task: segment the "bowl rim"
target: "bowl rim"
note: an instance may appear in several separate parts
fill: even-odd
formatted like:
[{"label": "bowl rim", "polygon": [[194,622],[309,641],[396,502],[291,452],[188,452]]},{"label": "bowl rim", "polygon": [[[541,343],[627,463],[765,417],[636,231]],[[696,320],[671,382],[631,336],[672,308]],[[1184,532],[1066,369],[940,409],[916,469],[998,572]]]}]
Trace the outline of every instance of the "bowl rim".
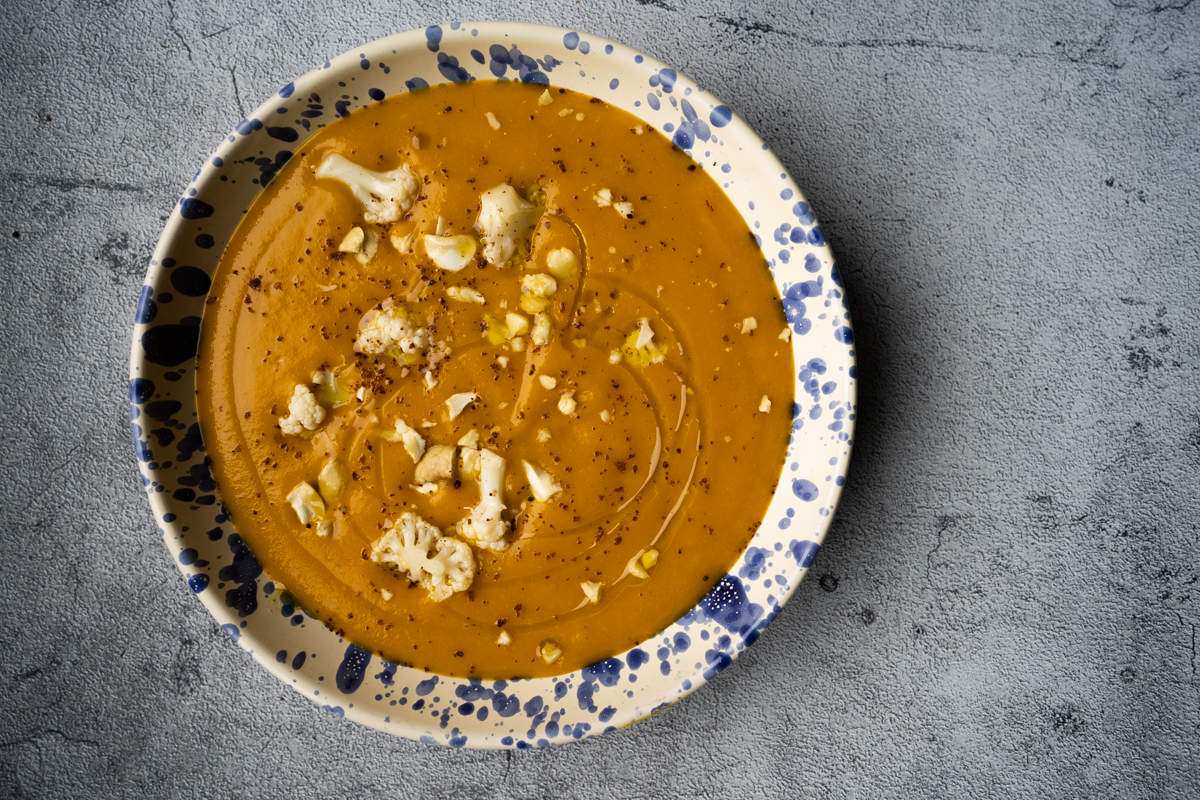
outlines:
[{"label": "bowl rim", "polygon": [[[769,612],[762,614],[750,631],[743,631],[742,640],[714,661],[703,666],[698,662],[695,669],[685,667],[671,682],[677,689],[676,693],[649,708],[632,703],[619,708],[605,720],[606,726],[596,730],[586,729],[582,735],[545,738],[529,742],[493,737],[461,737],[461,743],[453,736],[429,736],[429,728],[422,728],[403,716],[397,721],[374,710],[364,711],[351,704],[350,710],[329,707],[320,695],[320,683],[313,680],[311,673],[301,673],[299,678],[272,654],[270,644],[255,630],[244,630],[245,622],[239,627],[227,605],[220,602],[215,593],[195,589],[195,575],[189,575],[188,564],[181,555],[183,549],[175,546],[171,539],[172,533],[178,542],[188,540],[186,526],[181,532],[177,523],[180,502],[169,493],[155,487],[161,471],[156,462],[143,458],[141,454],[154,446],[138,423],[139,404],[134,387],[148,367],[147,355],[143,340],[142,309],[148,295],[153,306],[154,291],[166,281],[164,264],[179,245],[189,222],[182,212],[190,200],[220,193],[220,185],[217,172],[203,168],[194,175],[186,193],[175,206],[155,247],[142,295],[131,349],[130,372],[130,396],[134,420],[133,427],[135,450],[138,455],[138,465],[148,492],[148,499],[167,546],[182,574],[207,610],[236,643],[269,672],[317,704],[376,729],[432,743],[485,748],[539,746],[547,743],[560,743],[589,737],[617,727],[624,727],[649,716],[681,699],[709,681],[753,641],[794,593],[829,530],[848,470],[852,450],[857,389],[856,365],[849,313],[835,263],[827,243],[820,237],[818,243],[803,243],[809,250],[821,254],[822,268],[819,275],[831,277],[831,284],[836,283],[842,303],[843,330],[848,332],[838,353],[842,360],[835,365],[847,372],[847,378],[839,383],[835,391],[837,398],[849,411],[843,430],[844,453],[827,479],[834,478],[826,499],[821,503],[823,519],[811,533],[806,535],[805,545],[813,545],[805,553],[806,562],[797,554],[796,563],[786,574],[788,578],[778,599]],[[218,164],[239,152],[246,137],[256,134],[255,122],[273,117],[281,98],[288,98],[294,93],[303,94],[341,74],[350,75],[369,61],[380,61],[389,49],[393,54],[403,49],[425,48],[433,52],[446,52],[441,49],[447,29],[454,32],[484,29],[488,36],[523,46],[530,42],[558,41],[569,50],[587,55],[591,46],[610,54],[619,51],[622,56],[634,56],[635,70],[645,75],[652,87],[656,86],[653,76],[671,75],[673,84],[687,87],[688,97],[695,89],[695,101],[702,97],[708,105],[721,109],[726,117],[723,127],[739,142],[753,150],[754,157],[780,174],[781,197],[796,197],[796,207],[803,206],[808,211],[807,201],[786,168],[746,122],[686,75],[675,70],[663,62],[621,43],[588,33],[552,26],[520,22],[478,21],[448,24],[400,32],[351,49],[329,60],[290,83],[276,96],[269,97],[232,131],[206,160],[205,165]],[[768,526],[765,517],[728,575],[715,583],[714,593],[729,579],[744,561],[761,531]],[[795,369],[802,369],[802,362],[798,351],[800,336],[792,334],[791,341]],[[780,471],[778,487],[772,501],[772,507],[786,483],[786,460]],[[613,657],[619,660],[628,656],[633,650],[650,645],[660,637],[656,636]],[[520,685],[544,683],[548,686],[565,676],[520,681]],[[746,211],[737,204],[718,178],[713,178],[749,224]],[[756,234],[774,274],[777,263],[767,252],[767,244]],[[665,629],[664,633],[673,629],[697,610],[697,606]],[[801,382],[796,381],[796,406],[792,415],[797,416],[800,402]],[[467,680],[440,676],[441,680],[461,685]],[[270,595],[271,580],[265,575],[264,593]],[[819,224],[813,214],[807,213],[813,227],[819,232]],[[617,105],[635,116],[645,119],[637,110]],[[563,85],[581,91],[567,82],[557,84],[551,74],[551,85]],[[194,387],[194,378],[183,380],[185,387]],[[776,276],[776,283],[783,299],[783,285]],[[788,444],[788,460],[792,460],[792,445]],[[421,672],[414,668],[400,667],[402,671]],[[600,674],[600,686],[607,686],[604,676]],[[318,626],[330,636],[337,636],[334,632]],[[586,670],[580,670],[581,688]],[[666,126],[659,128],[669,134],[672,127]],[[344,643],[339,637],[336,646],[340,647]],[[194,365],[194,357],[184,363]],[[393,713],[403,714],[397,706]],[[256,198],[262,190],[261,186],[255,193]],[[560,66],[566,64],[564,59],[559,61]],[[217,253],[218,262],[223,251]],[[670,98],[673,104],[677,95]],[[626,63],[621,68],[631,68]],[[793,491],[800,495],[793,484]],[[594,96],[599,93],[585,92]]]}]

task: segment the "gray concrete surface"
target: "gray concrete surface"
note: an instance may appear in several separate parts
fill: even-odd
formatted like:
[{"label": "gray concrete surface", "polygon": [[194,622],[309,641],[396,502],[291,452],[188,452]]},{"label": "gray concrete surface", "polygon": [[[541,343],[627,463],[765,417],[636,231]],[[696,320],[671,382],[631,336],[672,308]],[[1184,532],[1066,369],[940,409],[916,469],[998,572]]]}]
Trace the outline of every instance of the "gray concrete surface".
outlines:
[{"label": "gray concrete surface", "polygon": [[[119,4],[9,0],[0,16],[0,88],[7,103],[0,171],[0,375],[0,795],[7,797],[920,797],[1195,797],[1200,795],[1200,681],[1197,654],[1200,488],[1200,4],[1185,0],[840,3],[649,0],[569,3],[241,2],[215,8],[189,0]],[[331,716],[280,685],[223,636],[188,590],[157,536],[133,466],[125,401],[128,340],[139,285],[162,222],[194,168],[244,112],[324,57],[385,34],[452,18],[524,17],[622,39],[690,73],[745,116],[776,149],[810,197],[840,261],[856,320],[862,405],[848,493],[808,582],[748,654],[691,699],[631,729],[551,751],[499,754],[445,751],[387,737]]]}]

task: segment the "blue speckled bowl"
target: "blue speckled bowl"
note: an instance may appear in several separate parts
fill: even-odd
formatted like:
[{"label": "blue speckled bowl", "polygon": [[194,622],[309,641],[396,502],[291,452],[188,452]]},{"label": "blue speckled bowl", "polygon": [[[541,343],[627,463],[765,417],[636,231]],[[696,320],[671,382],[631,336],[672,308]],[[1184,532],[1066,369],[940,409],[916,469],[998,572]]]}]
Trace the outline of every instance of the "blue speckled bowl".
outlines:
[{"label": "blue speckled bowl", "polygon": [[[135,449],[147,495],[165,543],[192,590],[231,638],[272,674],[325,709],[381,730],[436,744],[483,748],[528,748],[583,738],[630,724],[672,704],[715,676],[757,637],[792,594],[819,549],[844,483],[856,411],[853,339],[840,278],[815,216],[787,172],[750,128],[725,105],[675,70],[626,46],[581,33],[527,23],[458,23],[398,34],[341,55],[289,84],[239,124],[198,172],[168,222],[153,256],[137,310],[131,357],[130,401]],[[794,421],[788,463],[765,520],[733,569],[706,598],[667,629],[637,647],[577,672],[547,679],[483,682],[436,676],[379,660],[288,604],[236,533],[216,496],[196,418],[194,368],[201,314],[222,250],[262,187],[313,131],[373,101],[436,83],[478,78],[546,83],[597,96],[640,117],[667,134],[717,180],[757,236],[784,299],[796,367]]]}]

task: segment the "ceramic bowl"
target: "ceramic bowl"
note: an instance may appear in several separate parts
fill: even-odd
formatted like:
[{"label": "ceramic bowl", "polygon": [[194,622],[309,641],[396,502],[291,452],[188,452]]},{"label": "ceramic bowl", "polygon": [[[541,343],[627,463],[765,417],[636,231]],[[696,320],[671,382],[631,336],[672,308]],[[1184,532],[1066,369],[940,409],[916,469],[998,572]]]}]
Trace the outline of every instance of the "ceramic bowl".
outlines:
[{"label": "ceramic bowl", "polygon": [[[678,71],[625,45],[580,32],[520,23],[476,22],[433,26],[384,38],[334,58],[284,87],[237,126],[198,170],[170,216],[153,256],[136,312],[129,384],[135,452],[148,498],[165,544],[191,590],[232,640],[284,683],[330,712],[381,730],[434,744],[478,748],[528,748],[581,739],[631,724],[676,702],[714,677],[756,639],[794,591],[819,549],[841,491],[851,450],[856,388],[853,339],[839,273],[811,208],[776,156],[730,108]],[[385,661],[341,638],[286,600],[233,528],[214,490],[195,409],[195,356],[204,305],[223,247],[260,191],[314,131],[368,104],[433,84],[481,79],[521,80],[581,91],[626,110],[664,132],[724,189],[761,245],[786,308],[796,371],[794,417],[787,462],[764,520],[734,567],[702,601],[654,638],[588,668],[551,678],[515,681],[476,681],[433,675]]]}]

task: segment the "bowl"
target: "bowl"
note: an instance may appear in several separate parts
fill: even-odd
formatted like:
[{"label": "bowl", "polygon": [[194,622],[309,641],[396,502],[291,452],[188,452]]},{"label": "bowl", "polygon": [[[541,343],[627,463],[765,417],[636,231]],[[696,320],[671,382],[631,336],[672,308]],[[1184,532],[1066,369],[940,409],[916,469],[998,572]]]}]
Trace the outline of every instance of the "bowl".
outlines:
[{"label": "bowl", "polygon": [[[171,214],[156,247],[136,311],[129,386],[135,453],[159,533],[188,586],[231,639],[278,679],[330,712],[380,730],[437,745],[478,748],[527,748],[577,740],[622,727],[662,710],[714,678],[760,635],[795,590],[824,539],[843,486],[851,450],[856,391],[853,340],[841,279],[814,213],[784,167],[746,123],[692,79],[630,47],[589,34],[524,23],[477,22],[437,25],[388,37],[337,56],[281,89],[234,129],[199,169]],[[195,400],[195,359],[203,308],[223,247],[260,191],[314,131],[368,103],[437,83],[506,78],[563,87],[601,98],[655,126],[711,174],[743,216],[764,252],[786,309],[796,370],[792,431],[787,460],[776,490],[760,527],[732,569],[703,600],[651,640],[589,667],[549,679],[481,681],[438,676],[388,662],[345,640],[289,603],[229,523],[205,459]]]}]

